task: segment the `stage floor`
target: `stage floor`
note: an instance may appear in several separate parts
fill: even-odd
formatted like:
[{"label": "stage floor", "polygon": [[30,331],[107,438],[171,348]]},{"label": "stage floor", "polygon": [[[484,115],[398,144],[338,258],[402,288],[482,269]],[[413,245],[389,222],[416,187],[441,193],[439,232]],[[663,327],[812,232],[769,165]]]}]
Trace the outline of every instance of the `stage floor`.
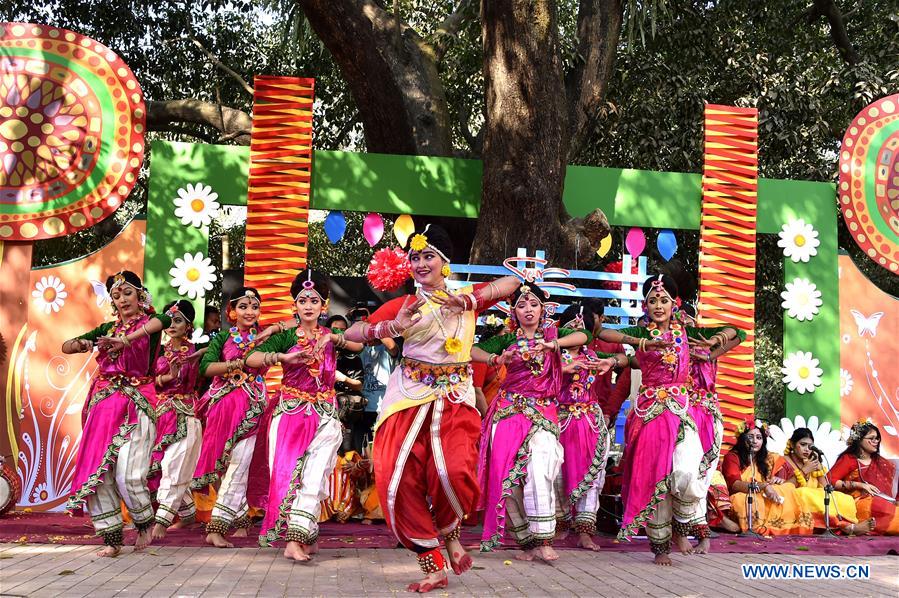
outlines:
[{"label": "stage floor", "polygon": [[[828,539],[817,536],[783,537],[761,540],[739,537],[729,534],[722,534],[712,540],[712,548],[715,553],[793,554],[864,556],[899,554],[899,537],[885,537],[869,536],[848,538]],[[16,511],[0,517],[0,542],[16,543],[67,544],[90,545],[103,543],[94,534],[88,517],[72,517],[62,513],[31,513]],[[361,548],[391,549],[397,546],[395,538],[382,522],[367,526],[357,522],[344,523],[328,522],[320,525],[320,544],[322,548]],[[204,547],[204,536],[201,529],[170,530],[165,539],[157,542],[158,546]],[[598,543],[604,551],[627,552],[648,552],[648,542],[644,539],[618,543],[613,537],[597,536]],[[260,528],[256,524],[248,538],[231,538],[237,548],[258,548],[256,535]],[[462,537],[463,545],[477,547],[480,536],[480,528],[464,527]],[[557,549],[575,549],[574,535],[556,544]],[[126,543],[133,543],[135,531],[126,531]],[[515,546],[507,540],[510,549]]]},{"label": "stage floor", "polygon": [[[0,544],[0,593],[11,596],[104,598],[112,596],[142,596],[146,598],[250,596],[264,597],[305,596],[403,596],[406,584],[422,576],[413,558],[406,550],[343,548],[322,550],[310,563],[300,564],[283,558],[278,548],[228,550],[192,547],[152,546],[144,554],[133,554],[128,548],[116,559],[95,557],[96,546],[29,544]],[[892,556],[851,557],[839,556],[748,554],[675,555],[673,567],[656,567],[648,553],[603,552],[565,551],[553,565],[516,561],[511,551],[474,555],[474,569],[461,576],[449,575],[449,587],[434,594],[438,596],[579,596],[618,598],[622,596],[703,596],[722,598],[801,596],[818,598],[836,596],[897,596],[899,558]],[[869,580],[745,580],[742,575],[742,564],[814,565],[825,564],[869,564]]]}]

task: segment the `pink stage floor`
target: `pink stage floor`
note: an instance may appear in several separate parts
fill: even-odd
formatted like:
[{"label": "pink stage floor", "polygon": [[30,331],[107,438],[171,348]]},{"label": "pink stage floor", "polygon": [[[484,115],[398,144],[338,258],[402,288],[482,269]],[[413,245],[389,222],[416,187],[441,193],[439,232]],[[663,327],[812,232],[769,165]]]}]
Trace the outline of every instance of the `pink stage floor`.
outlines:
[{"label": "pink stage floor", "polygon": [[[817,537],[784,537],[762,540],[723,534],[712,540],[712,551],[720,553],[749,553],[865,556],[899,554],[899,538],[873,536],[832,539]],[[85,517],[73,517],[60,513],[29,513],[18,511],[0,517],[0,542],[54,543],[69,544],[100,544],[101,540],[93,535],[89,519]],[[344,524],[329,522],[320,526],[320,541],[322,548],[352,547],[357,548],[396,548],[396,540],[383,523],[369,525],[353,522]],[[171,530],[166,538],[155,543],[164,546],[203,546],[203,535],[200,529]],[[618,543],[612,537],[598,536],[598,543],[603,550],[626,552],[648,551],[648,543],[644,538],[628,543]],[[472,547],[477,546],[480,529],[465,527],[462,536],[463,543]],[[256,547],[257,525],[248,538],[232,538],[236,547]],[[556,544],[557,548],[575,548],[574,537]],[[126,543],[133,542],[134,531],[126,532]]]}]

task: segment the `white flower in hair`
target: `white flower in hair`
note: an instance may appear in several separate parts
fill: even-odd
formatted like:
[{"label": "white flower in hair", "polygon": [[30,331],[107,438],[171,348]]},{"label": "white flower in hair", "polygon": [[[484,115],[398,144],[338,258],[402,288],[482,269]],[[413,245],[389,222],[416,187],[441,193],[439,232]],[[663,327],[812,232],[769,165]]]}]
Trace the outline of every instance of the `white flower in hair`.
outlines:
[{"label": "white flower in hair", "polygon": [[833,429],[829,421],[820,422],[817,416],[812,416],[807,419],[801,415],[797,415],[794,419],[782,418],[779,425],[771,425],[769,429],[769,437],[766,443],[767,450],[783,455],[787,441],[797,428],[807,428],[811,431],[814,438],[814,445],[823,451],[826,461],[825,465],[834,463],[845,446],[840,429]]},{"label": "white flower in hair", "polygon": [[194,254],[184,254],[183,258],[176,258],[174,265],[169,271],[171,277],[170,284],[178,289],[178,294],[193,299],[205,296],[206,291],[211,290],[217,277],[215,268],[208,257],[204,257],[202,253],[198,252]]},{"label": "white flower in hair", "polygon": [[68,293],[65,289],[65,284],[57,276],[52,275],[43,277],[36,284],[32,294],[36,306],[46,314],[53,312],[59,312],[64,303]]},{"label": "white flower in hair", "polygon": [[819,311],[819,307],[822,305],[821,292],[817,289],[815,284],[806,279],[796,278],[791,282],[786,284],[786,290],[780,293],[783,299],[782,307],[787,310],[787,315],[801,321],[812,320]]},{"label": "white flower in hair", "polygon": [[820,244],[817,231],[802,219],[798,219],[784,224],[779,234],[778,246],[782,248],[784,256],[789,258],[794,262],[808,262],[812,256],[817,255],[817,248]]},{"label": "white flower in hair", "polygon": [[819,360],[813,357],[811,352],[798,351],[786,356],[782,369],[783,379],[789,390],[802,394],[814,392],[817,387],[821,385],[821,376],[824,370],[819,367]]},{"label": "white flower in hair", "polygon": [[210,186],[199,183],[195,185],[189,184],[177,191],[178,197],[174,199],[175,208],[175,216],[179,218],[182,224],[199,228],[210,224],[212,219],[219,211],[220,205],[217,201],[218,196]]},{"label": "white flower in hair", "polygon": [[210,336],[204,332],[202,328],[195,328],[189,341],[194,344],[202,344],[210,342]]}]

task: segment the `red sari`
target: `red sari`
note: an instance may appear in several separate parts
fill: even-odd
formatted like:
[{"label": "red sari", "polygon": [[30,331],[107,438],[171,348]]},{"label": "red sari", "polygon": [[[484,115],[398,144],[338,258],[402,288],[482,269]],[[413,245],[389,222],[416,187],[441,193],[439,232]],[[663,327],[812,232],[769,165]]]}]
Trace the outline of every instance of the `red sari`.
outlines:
[{"label": "red sari", "polygon": [[864,465],[853,455],[844,452],[837,460],[830,472],[830,478],[833,483],[839,481],[868,483],[877,487],[884,496],[892,497],[892,501],[880,496],[874,496],[865,491],[855,490],[849,493],[855,498],[859,521],[873,518],[875,522],[873,534],[884,535],[899,535],[899,508],[897,508],[896,491],[893,485],[895,474],[895,467],[889,460],[879,455],[873,457],[869,465]]}]

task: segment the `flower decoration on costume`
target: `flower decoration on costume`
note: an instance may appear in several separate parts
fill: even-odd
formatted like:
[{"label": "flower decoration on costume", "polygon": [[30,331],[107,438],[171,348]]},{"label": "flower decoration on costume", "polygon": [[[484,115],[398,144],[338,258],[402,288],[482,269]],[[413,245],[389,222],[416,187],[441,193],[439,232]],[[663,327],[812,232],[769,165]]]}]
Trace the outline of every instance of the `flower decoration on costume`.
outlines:
[{"label": "flower decoration on costume", "polygon": [[455,337],[450,337],[445,340],[444,348],[448,354],[454,354],[458,353],[462,350],[463,346],[461,340]]},{"label": "flower decoration on costume", "polygon": [[840,396],[843,397],[848,396],[851,392],[853,388],[854,384],[853,378],[850,372],[846,370],[841,368],[840,371]]},{"label": "flower decoration on costume", "polygon": [[496,315],[491,313],[486,316],[484,321],[485,325],[493,327],[500,326],[504,325],[504,320],[500,318]]},{"label": "flower decoration on costume", "polygon": [[817,248],[820,244],[817,231],[802,219],[786,223],[778,234],[779,238],[778,246],[782,248],[784,256],[789,258],[794,262],[808,262],[812,256],[817,255]]},{"label": "flower decoration on costume", "polygon": [[811,352],[798,351],[787,356],[782,367],[783,379],[789,390],[797,392],[801,394],[814,392],[817,387],[821,385],[821,376],[824,370],[819,367],[819,360],[813,357]]},{"label": "flower decoration on costume", "polygon": [[199,183],[195,185],[189,184],[184,188],[179,188],[177,192],[178,196],[174,201],[176,207],[175,216],[179,218],[182,224],[199,228],[210,224],[212,219],[218,212],[220,205],[217,201],[218,195],[212,191],[210,186]]},{"label": "flower decoration on costume", "polygon": [[822,305],[821,292],[817,289],[815,284],[806,279],[796,278],[790,283],[786,283],[786,290],[781,293],[781,297],[783,298],[782,307],[787,310],[787,315],[800,321],[812,320],[819,311],[819,307]]},{"label": "flower decoration on costume", "polygon": [[176,258],[174,265],[169,271],[171,278],[170,283],[172,287],[178,288],[179,295],[186,296],[192,299],[205,296],[205,293],[213,288],[213,283],[217,278],[215,266],[212,265],[211,258],[205,257],[198,251],[195,255],[186,254],[181,258]]},{"label": "flower decoration on costume", "polygon": [[410,244],[410,249],[416,251],[421,251],[425,249],[428,244],[427,237],[422,234],[417,234],[412,237]]},{"label": "flower decoration on costume", "polygon": [[767,451],[786,455],[786,448],[789,444],[789,439],[797,428],[807,428],[811,431],[814,438],[814,445],[822,450],[827,460],[825,464],[833,464],[845,446],[841,439],[840,429],[833,429],[830,423],[826,421],[820,421],[817,416],[812,416],[807,419],[803,415],[798,415],[793,419],[784,418],[780,420],[780,424],[770,426],[770,436],[766,443]]},{"label": "flower decoration on costume", "polygon": [[68,294],[65,290],[65,285],[58,277],[52,275],[43,277],[36,283],[35,288],[32,293],[35,305],[46,314],[53,312],[58,312],[63,305]]},{"label": "flower decoration on costume", "polygon": [[372,287],[379,291],[393,291],[401,287],[411,277],[411,265],[405,252],[398,247],[381,249],[375,252],[370,262],[366,275]]}]

